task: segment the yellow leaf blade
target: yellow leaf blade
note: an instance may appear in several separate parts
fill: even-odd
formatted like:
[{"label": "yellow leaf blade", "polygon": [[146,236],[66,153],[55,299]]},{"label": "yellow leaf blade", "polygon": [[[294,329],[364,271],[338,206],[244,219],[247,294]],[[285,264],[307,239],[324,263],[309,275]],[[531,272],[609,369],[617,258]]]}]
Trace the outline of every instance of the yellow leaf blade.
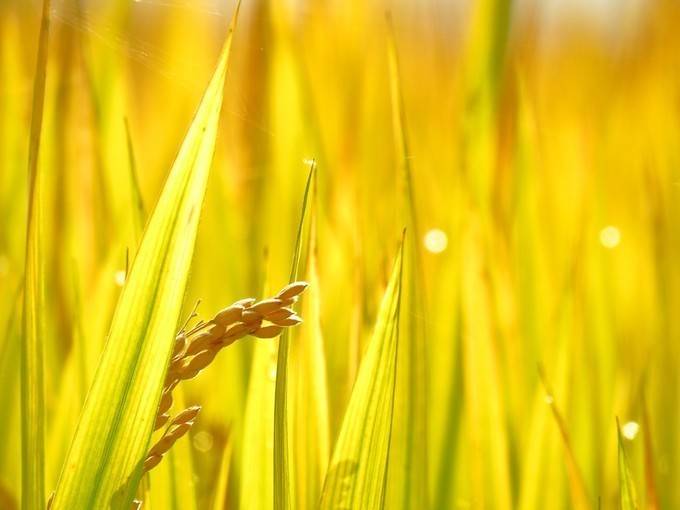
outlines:
[{"label": "yellow leaf blade", "polygon": [[215,145],[230,46],[238,8],[216,70],[184,140],[159,199],[146,227],[134,262],[120,297],[105,348],[79,420],[78,426],[62,471],[52,506],[53,510],[79,508],[129,508],[139,483],[176,329],[180,314],[194,248],[200,215]]},{"label": "yellow leaf blade", "polygon": [[361,364],[326,477],[320,503],[320,510],[337,508],[378,509],[383,507],[391,436],[394,401],[402,266],[402,246],[397,257],[387,290],[384,295],[375,329]]}]

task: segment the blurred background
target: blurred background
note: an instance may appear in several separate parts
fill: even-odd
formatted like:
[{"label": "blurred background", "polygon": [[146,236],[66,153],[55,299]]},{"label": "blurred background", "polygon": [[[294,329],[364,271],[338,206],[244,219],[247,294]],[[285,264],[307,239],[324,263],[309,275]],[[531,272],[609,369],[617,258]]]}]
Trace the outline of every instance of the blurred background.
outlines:
[{"label": "blurred background", "polygon": [[[620,419],[641,505],[647,508],[680,508],[678,419],[680,410],[680,95],[680,4],[676,0],[598,1],[288,1],[243,0],[233,45],[218,144],[186,301],[187,312],[199,297],[204,317],[244,296],[262,297],[263,288],[278,289],[287,282],[310,159],[318,163],[318,283],[327,375],[331,448],[339,430],[364,346],[371,333],[404,225],[417,249],[408,263],[416,270],[424,306],[401,310],[422,331],[412,345],[422,358],[423,405],[417,419],[424,445],[422,485],[432,508],[579,508],[582,493],[593,509],[619,507],[616,418]],[[145,213],[151,209],[213,69],[236,4],[230,0],[53,0],[42,162],[52,184],[49,200],[48,329],[48,487],[54,487],[125,276],[126,252],[134,252],[142,227],[135,215],[137,181]],[[0,407],[0,508],[16,508],[19,493],[19,348],[27,186],[28,136],[41,4],[36,0],[0,0]],[[227,349],[186,391],[187,401],[205,406],[191,436],[198,509],[210,502],[227,436],[233,438],[228,508],[247,508],[241,482],[248,465],[242,438],[254,341],[246,339]]]}]

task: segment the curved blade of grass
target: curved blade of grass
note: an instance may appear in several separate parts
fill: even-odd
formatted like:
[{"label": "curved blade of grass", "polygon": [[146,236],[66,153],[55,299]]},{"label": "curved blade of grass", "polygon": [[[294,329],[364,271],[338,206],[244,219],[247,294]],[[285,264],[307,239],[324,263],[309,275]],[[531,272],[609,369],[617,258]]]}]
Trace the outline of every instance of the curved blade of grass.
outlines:
[{"label": "curved blade of grass", "polygon": [[402,268],[402,243],[382,303],[375,328],[361,365],[328,470],[319,508],[326,509],[346,508],[373,510],[383,508],[391,437],[395,389]]},{"label": "curved blade of grass", "polygon": [[143,235],[137,254],[121,294],[104,351],[91,386],[61,474],[52,506],[53,510],[81,508],[129,509],[139,482],[180,314],[194,248],[198,224],[215,145],[230,45],[238,11],[237,7],[227,40],[214,75],[193,120]]},{"label": "curved blade of grass", "polygon": [[622,510],[637,510],[638,507],[636,491],[634,486],[633,477],[623,443],[623,438],[621,432],[619,421],[617,416],[616,420],[618,443],[618,458],[619,480],[619,485]]},{"label": "curved blade of grass", "polygon": [[405,217],[406,228],[411,234],[404,245],[404,287],[402,295],[403,307],[413,312],[401,316],[400,328],[405,334],[399,348],[393,428],[394,442],[390,452],[391,459],[387,489],[387,506],[392,509],[428,508],[427,485],[427,433],[425,348],[426,344],[424,292],[423,286],[425,279],[418,251],[418,240],[421,239],[416,213],[412,174],[406,125],[406,115],[400,77],[398,56],[391,19],[388,13],[387,17],[388,33],[388,52],[394,133],[397,155],[402,171]]},{"label": "curved blade of grass", "polygon": [[[292,508],[297,508],[293,503],[290,489],[294,482],[291,478],[291,468],[292,456],[289,450],[288,425],[288,405],[287,400],[288,382],[289,328],[286,328],[280,337],[277,363],[275,397],[274,430],[274,509],[279,510],[286,510]],[[295,250],[289,282],[293,283],[297,278],[302,249],[302,238],[304,222],[306,215],[309,193],[316,165],[313,161],[311,166],[305,189],[300,220],[296,240]]]},{"label": "curved blade of grass", "polygon": [[566,465],[570,491],[573,504],[576,509],[590,510],[592,507],[588,495],[584,480],[573,450],[569,436],[567,426],[558,408],[552,388],[541,366],[539,366],[539,376],[548,396],[551,400],[550,408],[559,430],[563,445],[566,458]]},{"label": "curved blade of grass", "polygon": [[45,298],[44,283],[45,279],[44,218],[44,172],[39,169],[39,154],[44,105],[50,17],[50,0],[44,0],[43,5],[33,98],[29,153],[29,192],[26,246],[23,337],[21,356],[21,404],[22,426],[22,508],[40,510],[45,508],[45,342],[44,332]]},{"label": "curved blade of grass", "polygon": [[138,171],[135,158],[133,144],[128,121],[125,118],[125,130],[128,153],[130,180],[130,188],[133,205],[133,227],[136,240],[141,236],[147,216],[140,189],[138,177]]}]

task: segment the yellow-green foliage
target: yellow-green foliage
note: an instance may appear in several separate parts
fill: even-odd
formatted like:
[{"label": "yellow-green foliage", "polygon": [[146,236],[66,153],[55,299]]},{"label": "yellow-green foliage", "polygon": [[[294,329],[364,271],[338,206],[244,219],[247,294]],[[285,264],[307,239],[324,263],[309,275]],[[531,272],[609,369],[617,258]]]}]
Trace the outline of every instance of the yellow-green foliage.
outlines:
[{"label": "yellow-green foliage", "polygon": [[[60,482],[54,505],[62,509],[142,498],[148,508],[311,509],[326,507],[409,509],[521,508],[679,508],[680,287],[680,6],[669,0],[650,0],[636,11],[616,5],[597,23],[592,10],[547,18],[541,2],[482,1],[243,1],[222,88],[223,47],[237,2],[210,0],[52,0],[46,63],[38,57],[42,0],[1,0],[0,13],[0,509],[41,508]],[[280,340],[246,338],[226,348],[200,376],[184,383],[176,401],[203,407],[191,430],[135,491],[174,336],[198,298],[200,316],[207,319],[227,304],[288,284],[291,276],[312,284],[295,309],[305,322]],[[304,197],[312,159],[316,166]],[[203,111],[191,121],[204,96]]]}]

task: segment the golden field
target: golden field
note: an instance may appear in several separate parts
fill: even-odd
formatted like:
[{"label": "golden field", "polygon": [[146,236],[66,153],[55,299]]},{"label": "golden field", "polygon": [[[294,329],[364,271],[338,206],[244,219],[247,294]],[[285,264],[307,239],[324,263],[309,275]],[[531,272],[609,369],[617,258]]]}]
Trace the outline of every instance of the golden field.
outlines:
[{"label": "golden field", "polygon": [[[680,6],[669,0],[651,0],[636,9],[612,6],[602,20],[587,11],[565,11],[548,19],[540,2],[509,2],[242,1],[229,51],[223,49],[236,4],[209,0],[51,1],[45,60],[38,59],[43,5],[37,0],[1,0],[0,5],[0,410],[0,509],[43,508],[56,487],[55,508],[92,508],[129,482],[126,493],[105,508],[129,508],[133,494],[145,509],[367,508],[412,509],[678,508],[680,381],[680,84]],[[224,349],[211,365],[176,390],[174,414],[191,405],[203,407],[190,430],[143,479],[140,460],[156,438],[150,434],[175,336],[199,298],[198,316],[206,320],[240,298],[268,298],[294,279],[311,283],[294,308],[305,322],[277,339],[243,338]],[[96,470],[83,479],[82,459]]]}]

